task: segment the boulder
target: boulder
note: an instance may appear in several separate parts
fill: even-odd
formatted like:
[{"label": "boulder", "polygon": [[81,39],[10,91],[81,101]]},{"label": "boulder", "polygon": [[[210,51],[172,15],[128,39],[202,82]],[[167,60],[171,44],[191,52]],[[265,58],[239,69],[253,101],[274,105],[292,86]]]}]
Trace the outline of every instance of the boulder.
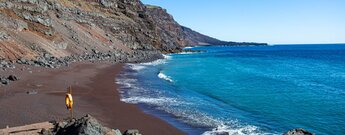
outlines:
[{"label": "boulder", "polygon": [[10,38],[10,35],[3,31],[0,31],[0,40],[6,40]]},{"label": "boulder", "polygon": [[100,135],[116,135],[120,132],[119,131],[108,129],[110,128],[104,127],[96,120],[96,119],[89,115],[87,115],[79,119],[73,119],[66,122],[58,123],[55,128],[54,131],[56,135]]},{"label": "boulder", "polygon": [[299,129],[295,129],[288,131],[289,132],[282,134],[285,135],[314,135],[316,134],[307,131],[301,128],[297,128]]},{"label": "boulder", "polygon": [[140,131],[136,129],[129,129],[128,131],[127,129],[124,133],[124,135],[142,135],[138,132]]},{"label": "boulder", "polygon": [[18,77],[17,77],[14,75],[10,75],[6,78],[11,81],[15,81],[19,80]]},{"label": "boulder", "polygon": [[121,131],[117,129],[112,129],[112,132],[116,135],[122,135]]},{"label": "boulder", "polygon": [[8,85],[9,84],[9,80],[6,78],[1,77],[0,80],[1,84],[6,85]]},{"label": "boulder", "polygon": [[100,0],[100,4],[104,6],[105,7],[110,7],[114,5],[114,3],[112,1],[108,0]]},{"label": "boulder", "polygon": [[43,128],[39,134],[42,135],[54,135],[51,130],[44,129]]}]

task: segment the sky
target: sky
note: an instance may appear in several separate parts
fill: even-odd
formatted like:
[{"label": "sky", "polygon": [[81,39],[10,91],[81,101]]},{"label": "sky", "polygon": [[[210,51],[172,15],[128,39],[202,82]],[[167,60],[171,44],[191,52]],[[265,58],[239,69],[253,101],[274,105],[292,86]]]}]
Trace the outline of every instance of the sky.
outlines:
[{"label": "sky", "polygon": [[302,44],[325,43],[345,43],[345,0],[141,0],[145,4],[157,5],[167,9],[168,13],[172,14],[175,20],[181,25],[186,26],[206,35],[222,40],[231,41],[262,42],[272,44]]}]

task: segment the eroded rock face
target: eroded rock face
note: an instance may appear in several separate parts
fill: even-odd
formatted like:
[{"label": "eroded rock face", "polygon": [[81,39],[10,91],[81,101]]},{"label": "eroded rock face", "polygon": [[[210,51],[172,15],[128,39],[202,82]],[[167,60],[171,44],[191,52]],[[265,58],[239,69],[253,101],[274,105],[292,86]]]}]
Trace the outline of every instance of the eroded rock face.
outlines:
[{"label": "eroded rock face", "polygon": [[301,128],[297,128],[299,129],[295,129],[288,131],[289,132],[282,134],[285,135],[314,135],[316,134],[307,131]]},{"label": "eroded rock face", "polygon": [[169,51],[176,49],[174,45],[177,44],[180,46],[193,45],[220,45],[227,44],[227,42],[221,41],[217,39],[204,35],[192,30],[189,28],[179,25],[174,19],[172,15],[168,14],[166,10],[160,7],[151,5],[146,5],[146,10],[155,23],[157,27],[157,30],[160,35],[161,39],[164,44],[160,48],[164,51]]},{"label": "eroded rock face", "polygon": [[[138,0],[65,0],[61,1],[51,0],[2,0],[0,3],[0,50],[0,59],[11,60],[16,60],[21,59],[42,61],[38,64],[47,63],[39,59],[44,54],[49,54],[56,58],[79,56],[86,54],[96,53],[92,50],[96,50],[100,53],[126,52],[124,53],[117,53],[123,57],[132,56],[136,57],[137,52],[148,52],[147,56],[152,52],[158,51],[164,53],[179,52],[184,45],[195,45],[199,43],[211,44],[204,41],[219,41],[208,37],[181,26],[174,21],[173,17],[160,7],[154,6],[146,6]],[[208,38],[207,40],[203,40],[203,38]]]}]

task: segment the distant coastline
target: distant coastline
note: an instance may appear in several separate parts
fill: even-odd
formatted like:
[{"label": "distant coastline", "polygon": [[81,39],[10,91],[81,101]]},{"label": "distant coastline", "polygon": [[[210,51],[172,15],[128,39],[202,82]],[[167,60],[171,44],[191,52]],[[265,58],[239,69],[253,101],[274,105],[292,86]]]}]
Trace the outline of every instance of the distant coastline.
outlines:
[{"label": "distant coastline", "polygon": [[248,42],[238,42],[228,41],[230,42],[224,41],[222,41],[217,43],[211,44],[206,44],[190,45],[186,45],[189,46],[265,46],[269,45],[268,43],[264,43]]},{"label": "distant coastline", "polygon": [[274,45],[345,45],[345,43],[308,43],[302,44],[304,43],[299,44],[295,44],[292,43],[288,44],[271,44]]}]

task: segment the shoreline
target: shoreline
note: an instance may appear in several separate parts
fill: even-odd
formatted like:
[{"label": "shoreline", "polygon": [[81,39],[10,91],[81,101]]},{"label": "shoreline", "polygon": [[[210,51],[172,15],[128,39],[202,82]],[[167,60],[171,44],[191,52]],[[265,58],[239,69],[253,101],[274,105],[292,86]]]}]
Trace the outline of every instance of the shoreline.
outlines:
[{"label": "shoreline", "polygon": [[[62,67],[58,69],[51,69],[21,65],[17,66],[17,68],[10,71],[0,71],[4,74],[14,74],[19,76],[20,80],[13,82],[9,85],[0,87],[0,120],[0,128],[10,127],[46,121],[54,120],[58,121],[68,117],[69,114],[64,104],[64,96],[67,88],[70,84],[72,86],[75,103],[74,110],[75,117],[79,118],[87,114],[90,114],[99,120],[105,126],[119,129],[124,132],[127,129],[138,129],[143,134],[186,134],[164,121],[149,114],[144,113],[139,106],[120,101],[120,96],[117,85],[115,82],[115,77],[122,69],[123,64],[111,64],[103,62],[94,64],[85,62],[74,63],[69,67]],[[36,91],[36,94],[30,94],[30,91]]]},{"label": "shoreline", "polygon": [[[125,92],[127,91],[131,91],[132,86],[135,90],[137,86],[138,87],[145,89],[146,89],[146,88],[141,86],[139,82],[144,82],[142,81],[144,80],[140,80],[141,77],[135,75],[133,74],[137,74],[142,70],[147,70],[145,69],[141,69],[141,65],[144,68],[150,68],[144,66],[150,66],[149,62],[144,64],[144,65],[139,64],[138,69],[133,65],[132,64],[123,66],[123,69],[117,78],[121,82],[127,82],[126,78],[127,79],[131,80],[135,79],[133,80],[139,79],[135,82],[138,82],[138,83],[119,83],[119,89],[121,94],[119,95],[123,95],[122,100],[127,103],[131,104],[136,105],[144,112],[147,114],[151,115],[160,119],[170,124],[186,134],[202,134],[213,129],[213,127],[202,127],[196,126],[181,120],[179,117],[173,114],[157,108],[156,104],[150,104],[150,101],[146,102],[140,102],[142,101],[136,102],[137,101],[131,102],[131,100],[129,100],[129,102],[126,100],[132,98]],[[162,62],[162,64],[165,63],[161,61],[159,62],[153,62],[152,61],[153,65],[161,65],[158,63]],[[162,78],[157,78],[159,82]],[[143,89],[143,94],[147,92]],[[157,100],[161,100],[157,96]],[[162,79],[164,80],[162,81],[168,81],[166,80]],[[137,97],[134,97],[134,101],[135,99]]]}]

